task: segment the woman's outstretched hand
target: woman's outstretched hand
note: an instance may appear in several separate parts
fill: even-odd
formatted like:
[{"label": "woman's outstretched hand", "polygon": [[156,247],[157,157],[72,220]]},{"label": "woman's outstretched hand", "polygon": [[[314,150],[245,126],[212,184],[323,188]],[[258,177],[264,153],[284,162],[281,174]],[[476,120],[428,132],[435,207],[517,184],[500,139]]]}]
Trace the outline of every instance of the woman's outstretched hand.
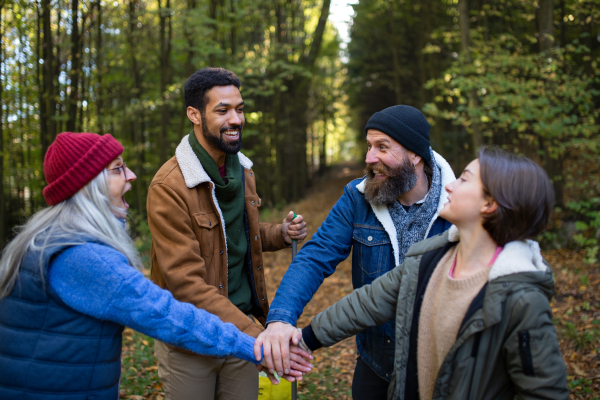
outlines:
[{"label": "woman's outstretched hand", "polygon": [[[311,371],[313,367],[309,360],[314,359],[309,349],[304,350],[299,346],[290,343],[289,350],[289,358],[290,366],[289,373],[281,377],[291,382],[302,380],[303,375]],[[264,357],[261,362],[257,367],[258,370],[266,373],[272,384],[277,385],[279,382],[274,374],[270,373]]]}]

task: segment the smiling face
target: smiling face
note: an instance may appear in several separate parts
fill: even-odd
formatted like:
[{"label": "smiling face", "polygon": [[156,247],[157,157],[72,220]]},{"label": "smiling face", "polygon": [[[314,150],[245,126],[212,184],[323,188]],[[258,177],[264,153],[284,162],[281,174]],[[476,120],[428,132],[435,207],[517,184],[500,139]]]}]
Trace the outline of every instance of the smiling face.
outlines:
[{"label": "smiling face", "polygon": [[485,195],[482,183],[480,177],[480,164],[478,159],[475,159],[467,166],[459,177],[454,181],[448,184],[445,188],[448,193],[448,201],[444,206],[440,213],[441,217],[458,226],[473,224],[483,224],[483,214],[492,212],[496,207],[495,202]]},{"label": "smiling face", "polygon": [[416,155],[409,151],[396,141],[380,131],[370,129],[367,134],[367,143],[368,149],[366,159],[366,165],[365,197],[371,204],[379,205],[392,204],[400,196],[410,191],[417,184],[417,174],[413,163]]},{"label": "smiling face", "polygon": [[[124,198],[124,194],[132,188],[131,182],[137,178],[133,171],[127,168],[121,156],[120,156],[115,159],[107,166],[108,174],[108,181],[109,191],[111,198],[111,203],[118,208],[126,211],[129,207]],[[127,215],[116,215],[119,217],[123,218]]]},{"label": "smiling face", "polygon": [[409,151],[399,143],[386,134],[378,130],[373,129],[369,129],[367,133],[367,148],[366,163],[375,173],[374,178],[380,180],[384,180],[389,176],[384,172],[384,168],[380,168],[382,165],[390,169],[393,169],[410,161],[409,156],[411,152]]},{"label": "smiling face", "polygon": [[228,86],[216,86],[207,92],[208,99],[205,110],[201,113],[202,125],[202,133],[209,145],[226,154],[235,154],[240,151],[242,140],[242,132],[245,121],[244,112],[244,103],[238,88],[232,85]]}]

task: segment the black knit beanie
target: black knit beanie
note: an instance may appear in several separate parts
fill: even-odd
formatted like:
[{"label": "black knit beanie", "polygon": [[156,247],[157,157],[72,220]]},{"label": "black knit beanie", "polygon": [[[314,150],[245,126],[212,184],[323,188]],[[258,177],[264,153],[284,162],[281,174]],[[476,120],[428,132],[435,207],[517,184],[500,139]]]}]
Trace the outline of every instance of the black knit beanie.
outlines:
[{"label": "black knit beanie", "polygon": [[368,121],[365,128],[365,134],[370,129],[378,130],[386,134],[406,148],[420,156],[431,166],[430,139],[430,125],[423,114],[416,108],[406,105],[397,105],[385,109],[372,115]]}]

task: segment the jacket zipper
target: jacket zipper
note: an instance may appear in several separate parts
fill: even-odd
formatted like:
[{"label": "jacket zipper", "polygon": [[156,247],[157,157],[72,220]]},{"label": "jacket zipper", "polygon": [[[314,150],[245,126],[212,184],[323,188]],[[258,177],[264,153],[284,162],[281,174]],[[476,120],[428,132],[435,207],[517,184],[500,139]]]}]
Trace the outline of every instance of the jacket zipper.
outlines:
[{"label": "jacket zipper", "polygon": [[[444,360],[442,366],[449,361],[449,357],[454,358],[459,348],[463,346],[468,339],[472,336],[477,334],[483,331],[483,321],[481,318],[477,318],[471,320],[464,324],[464,327],[460,333],[457,337],[455,344]],[[462,337],[467,329],[476,322],[478,329],[469,336],[464,338],[462,343],[459,347],[455,348],[454,347],[459,340],[463,339]],[[440,368],[436,380],[433,393],[435,394],[440,392],[439,387],[439,379],[442,369]],[[467,399],[470,399],[472,386],[472,381],[469,387],[468,395]],[[479,345],[479,343],[476,344]]]}]

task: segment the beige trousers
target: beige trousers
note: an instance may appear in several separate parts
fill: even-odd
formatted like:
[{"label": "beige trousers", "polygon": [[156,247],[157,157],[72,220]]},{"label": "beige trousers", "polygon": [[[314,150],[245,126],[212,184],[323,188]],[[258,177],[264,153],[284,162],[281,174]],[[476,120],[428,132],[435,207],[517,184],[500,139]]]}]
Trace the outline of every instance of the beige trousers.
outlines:
[{"label": "beige trousers", "polygon": [[253,363],[234,357],[219,359],[188,355],[174,350],[170,348],[162,342],[155,340],[155,350],[158,361],[158,375],[163,385],[166,400],[256,400],[258,396],[258,370]]}]

